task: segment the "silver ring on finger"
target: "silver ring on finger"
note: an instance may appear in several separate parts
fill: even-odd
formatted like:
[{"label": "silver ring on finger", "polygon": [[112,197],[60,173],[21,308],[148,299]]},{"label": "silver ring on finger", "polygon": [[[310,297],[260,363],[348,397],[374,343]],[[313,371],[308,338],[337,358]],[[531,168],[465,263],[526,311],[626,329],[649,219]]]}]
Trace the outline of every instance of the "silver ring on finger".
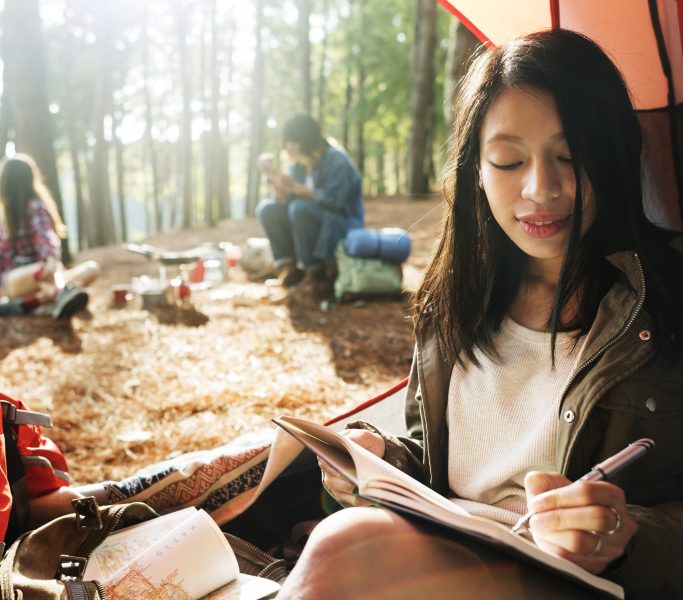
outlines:
[{"label": "silver ring on finger", "polygon": [[602,537],[600,533],[596,531],[592,531],[589,533],[591,533],[595,536],[596,540],[596,544],[592,551],[587,554],[589,556],[595,556],[600,552],[602,545]]},{"label": "silver ring on finger", "polygon": [[609,510],[614,514],[616,518],[616,522],[613,528],[608,531],[603,534],[605,535],[613,535],[617,533],[621,529],[622,525],[622,518],[618,510],[613,507],[609,507]]}]

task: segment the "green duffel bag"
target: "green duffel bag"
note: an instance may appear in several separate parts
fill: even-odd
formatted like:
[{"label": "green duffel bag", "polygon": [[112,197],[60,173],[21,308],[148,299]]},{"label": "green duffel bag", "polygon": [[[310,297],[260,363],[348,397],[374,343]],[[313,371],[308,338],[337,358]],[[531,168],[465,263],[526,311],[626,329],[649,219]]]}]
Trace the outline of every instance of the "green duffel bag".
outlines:
[{"label": "green duffel bag", "polygon": [[343,239],[337,246],[335,252],[335,257],[337,261],[338,274],[334,285],[336,298],[341,301],[347,301],[359,298],[374,296],[397,296],[401,294],[402,288],[402,272],[401,265],[386,262],[376,259],[354,258],[347,255],[344,249]]}]

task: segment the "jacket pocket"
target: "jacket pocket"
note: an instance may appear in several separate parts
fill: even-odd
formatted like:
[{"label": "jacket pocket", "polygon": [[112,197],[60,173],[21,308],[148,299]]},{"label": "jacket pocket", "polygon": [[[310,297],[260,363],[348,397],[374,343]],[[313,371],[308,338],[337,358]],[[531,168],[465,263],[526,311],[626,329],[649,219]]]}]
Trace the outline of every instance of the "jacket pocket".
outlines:
[{"label": "jacket pocket", "polygon": [[610,451],[616,451],[641,438],[649,438],[655,441],[655,447],[648,455],[628,467],[613,482],[625,489],[629,502],[646,505],[683,498],[683,373],[675,367],[663,368],[658,364],[638,371],[614,386],[595,408],[603,425],[602,438],[610,445]]}]

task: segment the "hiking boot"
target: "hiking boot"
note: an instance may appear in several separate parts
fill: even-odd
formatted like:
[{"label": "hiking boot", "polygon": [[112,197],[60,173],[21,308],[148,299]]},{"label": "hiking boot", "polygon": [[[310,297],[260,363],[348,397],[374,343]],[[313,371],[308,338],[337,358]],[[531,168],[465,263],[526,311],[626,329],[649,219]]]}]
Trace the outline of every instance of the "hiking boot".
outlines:
[{"label": "hiking boot", "polygon": [[326,279],[326,274],[325,270],[323,266],[314,266],[305,268],[304,276],[302,282],[304,284],[316,284],[324,282]]},{"label": "hiking boot", "polygon": [[74,286],[66,286],[60,291],[55,299],[52,315],[55,319],[67,319],[82,310],[86,308],[89,298],[88,294],[82,289]]},{"label": "hiking boot", "polygon": [[336,262],[326,262],[324,267],[325,271],[325,280],[334,282],[338,276],[338,268]]},{"label": "hiking boot", "polygon": [[334,280],[330,280],[324,267],[321,265],[306,268],[304,276],[301,282],[291,290],[291,294],[302,300],[307,299],[315,302],[319,302],[323,300],[328,300],[333,297]]},{"label": "hiking boot", "polygon": [[303,281],[305,276],[305,272],[297,267],[294,263],[284,268],[279,277],[280,284],[286,287],[293,287],[297,285]]}]

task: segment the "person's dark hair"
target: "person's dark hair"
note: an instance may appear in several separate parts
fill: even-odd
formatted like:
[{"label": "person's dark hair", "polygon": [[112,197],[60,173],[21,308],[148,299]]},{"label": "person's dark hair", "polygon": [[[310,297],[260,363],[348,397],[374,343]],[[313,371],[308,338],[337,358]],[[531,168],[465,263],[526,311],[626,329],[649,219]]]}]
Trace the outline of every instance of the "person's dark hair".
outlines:
[{"label": "person's dark hair", "polygon": [[38,198],[42,201],[51,217],[57,233],[62,238],[66,237],[66,228],[60,216],[55,203],[51,195],[42,180],[41,174],[35,162],[29,155],[17,154],[11,158],[7,158],[3,163],[0,178],[0,197],[2,202],[8,238],[14,240],[21,224],[28,216],[28,204],[31,199]]},{"label": "person's dark hair", "polygon": [[[617,274],[602,257],[619,250],[637,251],[648,280],[646,307],[655,320],[663,346],[677,354],[683,334],[683,316],[675,300],[683,291],[683,283],[667,279],[667,271],[680,272],[680,258],[662,242],[666,233],[650,224],[643,213],[641,181],[641,130],[626,87],[617,67],[592,40],[566,29],[534,33],[487,51],[476,57],[462,83],[455,109],[456,118],[451,143],[450,167],[442,191],[448,207],[443,236],[414,299],[415,325],[417,329],[426,321],[433,324],[448,359],[464,365],[467,358],[476,364],[475,348],[495,357],[493,338],[510,309],[524,275],[526,256],[504,233],[491,214],[484,191],[478,186],[479,134],[485,114],[503,90],[528,88],[548,93],[555,101],[573,161],[577,186],[569,240],[549,323],[553,354],[557,331],[577,330],[582,334],[589,330],[601,299]],[[584,237],[580,235],[582,218],[581,183],[583,173],[595,192],[596,218]],[[573,296],[578,297],[578,309],[569,323],[560,319],[563,309]]]},{"label": "person's dark hair", "polygon": [[322,135],[319,124],[310,116],[306,114],[297,114],[286,121],[283,128],[283,143],[292,142],[298,143],[302,154],[311,156],[314,151],[325,146],[325,141]]}]

